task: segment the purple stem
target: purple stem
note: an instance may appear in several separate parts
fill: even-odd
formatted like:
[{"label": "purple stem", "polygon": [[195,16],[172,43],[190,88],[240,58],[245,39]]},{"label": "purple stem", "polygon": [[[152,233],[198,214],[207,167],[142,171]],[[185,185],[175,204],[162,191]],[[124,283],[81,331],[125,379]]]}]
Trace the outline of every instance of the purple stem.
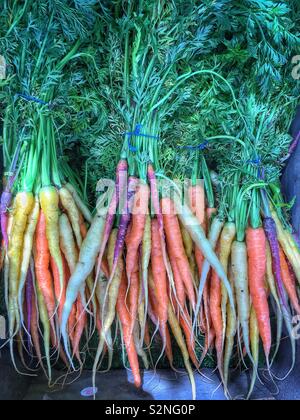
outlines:
[{"label": "purple stem", "polygon": [[281,273],[280,254],[279,241],[278,243],[277,231],[275,222],[272,217],[265,217],[263,223],[265,232],[270,245],[272,257],[273,267],[273,271],[275,275],[276,282],[280,297],[281,302],[286,310],[288,307],[286,299],[286,295],[283,283]]}]

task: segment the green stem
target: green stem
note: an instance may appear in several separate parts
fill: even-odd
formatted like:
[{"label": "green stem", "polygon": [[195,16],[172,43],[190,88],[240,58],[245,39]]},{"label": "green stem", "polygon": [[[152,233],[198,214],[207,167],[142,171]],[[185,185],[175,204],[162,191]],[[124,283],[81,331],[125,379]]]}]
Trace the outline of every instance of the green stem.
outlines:
[{"label": "green stem", "polygon": [[201,157],[201,168],[202,174],[204,181],[205,188],[208,205],[209,208],[215,208],[215,201],[213,188],[211,180],[210,172],[206,162],[206,160],[202,152]]}]

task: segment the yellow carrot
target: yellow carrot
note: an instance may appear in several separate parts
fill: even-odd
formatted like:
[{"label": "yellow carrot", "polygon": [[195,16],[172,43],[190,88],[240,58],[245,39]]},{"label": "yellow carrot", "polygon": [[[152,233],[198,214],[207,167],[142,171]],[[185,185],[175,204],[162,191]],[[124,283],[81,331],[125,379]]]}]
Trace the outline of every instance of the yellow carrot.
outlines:
[{"label": "yellow carrot", "polygon": [[[118,262],[116,271],[111,283],[107,292],[108,296],[107,303],[106,316],[103,320],[102,334],[102,338],[105,342],[105,337],[106,333],[111,327],[116,315],[116,307],[118,291],[120,286],[122,273],[124,269],[124,265],[121,254],[118,261]],[[118,230],[114,229],[111,234],[108,245],[108,252],[107,256],[110,270],[112,270],[113,266],[114,254],[115,246],[117,238]]]},{"label": "yellow carrot", "polygon": [[82,289],[87,278],[92,272],[100,249],[106,220],[107,208],[103,207],[104,200],[108,197],[105,194],[99,201],[97,208],[97,213],[94,218],[90,228],[80,250],[78,262],[74,271],[69,281],[66,294],[66,299],[63,310],[61,325],[61,330],[66,352],[72,367],[74,368],[69,350],[69,341],[67,331],[68,322],[72,309],[73,305],[75,302],[81,289]]},{"label": "yellow carrot", "polygon": [[189,233],[180,221],[180,228],[182,236],[184,247],[188,258],[189,260],[193,253],[193,248],[194,248],[192,239]]},{"label": "yellow carrot", "polygon": [[[145,339],[144,338],[146,325],[148,305],[148,271],[150,262],[151,254],[151,217],[147,214],[142,244],[142,255],[141,272],[143,288],[144,296],[143,302],[144,310],[144,317],[141,313],[139,318],[141,327],[141,340]],[[140,307],[140,312],[142,309]]]},{"label": "yellow carrot", "polygon": [[38,197],[36,195],[34,205],[32,210],[29,216],[28,221],[27,227],[24,236],[24,241],[23,252],[20,277],[18,295],[18,299],[19,309],[20,313],[21,325],[23,324],[23,308],[24,288],[26,281],[28,271],[31,257],[32,253],[33,241],[38,219],[39,215],[40,208],[39,201]]},{"label": "yellow carrot", "polygon": [[[95,293],[94,280],[93,276],[91,275],[89,275],[86,281],[86,283],[89,295],[88,300],[88,302],[91,302],[92,309],[92,313],[95,321],[95,326],[91,328],[91,332],[90,336],[92,336],[94,334],[96,325],[96,319],[98,315],[98,311],[97,298]],[[85,311],[88,308],[84,308]]]},{"label": "yellow carrot", "polygon": [[[98,364],[105,345],[107,333],[109,332],[113,323],[115,319],[116,313],[116,307],[118,296],[118,294],[124,269],[124,263],[121,255],[120,254],[117,264],[116,268],[115,273],[112,280],[106,293],[108,295],[108,299],[105,298],[104,301],[107,305],[107,308],[103,308],[103,316],[105,310],[105,317],[106,318],[102,317],[102,327],[101,334],[95,359],[93,369],[93,383],[95,383],[95,376],[98,368]],[[110,270],[112,270],[114,266],[114,254],[116,242],[117,241],[118,229],[113,229],[109,239],[108,246],[108,252],[107,256]]]},{"label": "yellow carrot", "polygon": [[49,383],[51,382],[51,378],[52,374],[51,373],[50,350],[50,325],[48,313],[46,305],[41,291],[39,287],[37,281],[36,284],[36,289],[38,305],[40,319],[43,326],[43,336],[45,355],[47,363],[48,375]]},{"label": "yellow carrot", "polygon": [[232,309],[229,303],[227,305],[227,317],[226,336],[224,356],[224,386],[226,390],[228,389],[229,369],[230,362],[234,346],[234,341],[237,329],[236,317],[232,310]]},{"label": "yellow carrot", "polygon": [[66,185],[65,183],[65,188],[71,193],[74,200],[78,208],[83,215],[86,221],[90,224],[92,223],[92,216],[90,211],[83,201],[80,197],[75,188],[69,183],[67,183]]},{"label": "yellow carrot", "polygon": [[74,238],[71,224],[66,214],[62,214],[59,218],[59,223],[60,245],[61,249],[65,257],[69,267],[71,275],[72,275],[75,269],[78,259],[78,252]]},{"label": "yellow carrot", "polygon": [[[220,253],[219,255],[220,261],[226,274],[228,274],[228,267],[229,259],[231,252],[231,247],[236,235],[236,228],[234,223],[229,222],[225,224],[221,234],[220,239],[219,247]],[[225,338],[226,324],[226,315],[227,309],[228,293],[223,282],[221,286],[222,296],[222,300],[221,307],[222,311],[223,327],[223,334]]]},{"label": "yellow carrot", "polygon": [[59,279],[61,295],[58,300],[58,305],[59,305],[62,295],[64,288],[64,274],[63,261],[60,248],[59,239],[59,195],[54,187],[45,187],[40,190],[39,196],[40,200],[40,204],[46,220],[46,234],[48,242],[50,253],[56,265],[59,275]]},{"label": "yellow carrot", "polygon": [[14,334],[15,323],[17,323],[16,332],[19,327],[18,295],[18,291],[22,256],[24,240],[24,234],[26,229],[28,217],[32,209],[34,202],[33,194],[29,192],[19,192],[15,198],[14,209],[13,222],[8,252],[9,260],[9,316],[10,324],[9,328],[10,338],[12,338]]},{"label": "yellow carrot", "polygon": [[168,308],[168,321],[172,330],[175,339],[180,349],[183,358],[184,364],[188,373],[192,388],[192,397],[194,401],[196,398],[196,388],[194,376],[192,368],[190,363],[188,350],[182,333],[181,328],[174,311],[171,303],[169,303]]},{"label": "yellow carrot", "polygon": [[[226,331],[226,337],[224,355],[224,386],[226,394],[228,395],[228,388],[229,372],[230,362],[234,346],[234,341],[237,330],[237,319],[235,314],[229,301],[228,301],[227,305],[227,309],[226,314],[227,312]],[[228,273],[231,285],[234,290],[233,283],[233,276],[231,263],[228,269]]]},{"label": "yellow carrot", "polygon": [[80,228],[80,213],[72,196],[72,195],[67,188],[63,187],[59,189],[59,195],[61,203],[64,209],[66,210],[73,229],[78,247],[80,248],[82,244],[82,238]]},{"label": "yellow carrot", "polygon": [[278,239],[281,246],[284,252],[292,266],[295,274],[299,283],[300,283],[300,252],[298,247],[292,236],[288,230],[283,228],[282,224],[275,210],[271,210],[272,216],[276,224]]}]

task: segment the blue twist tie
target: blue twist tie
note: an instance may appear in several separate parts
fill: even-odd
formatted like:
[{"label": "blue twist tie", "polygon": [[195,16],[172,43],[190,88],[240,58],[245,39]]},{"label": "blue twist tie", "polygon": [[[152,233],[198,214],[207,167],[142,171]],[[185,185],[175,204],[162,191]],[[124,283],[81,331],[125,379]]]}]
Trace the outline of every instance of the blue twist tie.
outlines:
[{"label": "blue twist tie", "polygon": [[195,150],[205,150],[209,144],[209,143],[206,139],[206,141],[198,145],[194,146],[190,145],[184,146],[178,146],[176,147],[180,149]]},{"label": "blue twist tie", "polygon": [[262,164],[262,160],[260,156],[257,156],[255,159],[247,161],[249,162],[247,163],[253,164],[259,166]]},{"label": "blue twist tie", "polygon": [[41,104],[42,105],[48,105],[50,104],[46,102],[41,100],[40,99],[33,96],[28,95],[19,93],[16,94],[18,95],[15,95],[27,101],[29,101]]},{"label": "blue twist tie", "polygon": [[137,124],[134,131],[125,133],[126,136],[128,136],[128,144],[129,150],[133,152],[137,152],[137,148],[133,146],[130,142],[131,137],[135,136],[139,137],[150,138],[157,140],[159,140],[159,137],[144,133],[141,132],[142,128],[142,124]]}]

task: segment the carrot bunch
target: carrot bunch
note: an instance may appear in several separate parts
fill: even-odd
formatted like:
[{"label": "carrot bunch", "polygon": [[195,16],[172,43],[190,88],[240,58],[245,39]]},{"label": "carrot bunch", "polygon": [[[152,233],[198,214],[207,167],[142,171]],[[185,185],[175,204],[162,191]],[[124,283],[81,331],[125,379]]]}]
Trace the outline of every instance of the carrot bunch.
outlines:
[{"label": "carrot bunch", "polygon": [[[234,305],[230,304],[228,292],[218,278],[217,273],[213,270],[209,271],[203,262],[198,291],[197,309],[202,310],[199,321],[201,326],[205,317],[205,307],[209,306],[212,328],[212,347],[215,347],[219,372],[226,394],[230,397],[230,368],[232,364],[252,368],[252,380],[247,396],[251,397],[259,371],[259,363],[263,364],[263,358],[272,378],[272,369],[281,341],[284,336],[283,322],[291,344],[291,370],[295,364],[295,337],[293,331],[294,316],[299,312],[299,262],[300,250],[291,232],[286,211],[288,207],[280,193],[278,174],[280,174],[280,161],[272,156],[272,137],[276,122],[275,113],[268,115],[267,111],[261,114],[258,107],[254,108],[257,112],[253,120],[246,120],[247,130],[253,129],[253,133],[245,135],[245,140],[235,138],[231,146],[215,146],[219,154],[214,155],[220,171],[216,184],[219,199],[217,212],[209,228],[208,237],[216,248],[221,263],[228,277],[233,291]],[[283,144],[277,146],[276,153],[283,154],[287,148]],[[205,291],[205,287],[209,287],[209,300],[207,305]],[[277,325],[273,328],[273,315],[275,311]]]},{"label": "carrot bunch", "polygon": [[[185,16],[175,2],[108,2],[104,5],[70,5],[50,11],[47,19],[47,5],[37,9],[41,31],[31,21],[33,2],[28,1],[16,14],[5,4],[6,16],[16,16],[6,34],[19,34],[15,27],[22,27],[21,36],[10,42],[15,60],[17,84],[9,89],[17,95],[8,99],[3,134],[6,180],[1,200],[2,263],[5,282],[11,356],[17,370],[13,342],[17,341],[20,358],[24,365],[28,364],[27,354],[39,364],[51,381],[53,364],[60,358],[68,372],[82,369],[94,337],[98,341],[93,360],[93,382],[99,370],[110,369],[116,351],[121,351],[126,368],[131,368],[136,388],[143,384],[142,368],[154,367],[164,357],[174,369],[174,352],[179,351],[191,383],[192,397],[196,398],[194,371],[200,371],[207,354],[216,354],[218,371],[226,394],[230,397],[230,364],[252,369],[252,378],[248,393],[250,398],[259,372],[259,360],[263,358],[270,373],[283,335],[283,322],[290,338],[293,364],[295,360],[295,342],[292,329],[293,314],[299,314],[300,251],[290,231],[284,202],[278,186],[286,140],[274,122],[277,110],[270,111],[270,105],[256,104],[254,94],[243,103],[249,86],[242,86],[240,99],[229,82],[235,75],[226,76],[227,63],[218,64],[220,42],[208,42],[198,30],[207,14],[193,7]],[[88,144],[88,158],[95,158],[98,169],[89,173],[92,180],[108,171],[114,183],[99,182],[97,204],[92,215],[83,198],[83,184],[64,160],[60,139],[67,137],[66,144],[74,143],[74,134],[81,136],[81,152]],[[187,162],[180,153],[174,139],[177,132],[184,147],[193,152]],[[199,145],[186,145],[194,133],[207,133],[207,141]],[[189,113],[193,103],[196,112],[187,121],[188,130],[181,130],[179,115]],[[207,61],[197,59],[205,44],[211,52]],[[214,189],[208,161],[218,173]],[[272,329],[272,311],[278,319],[276,337]],[[217,17],[211,28],[223,21],[208,8],[208,16]],[[179,174],[190,179],[187,184],[173,180]],[[160,357],[153,363],[152,352],[158,344]],[[79,49],[86,35],[88,48],[83,52]],[[102,46],[95,54],[99,37]],[[61,27],[64,31],[64,43],[60,36]],[[73,120],[80,121],[74,131]],[[226,134],[216,135],[222,127]],[[114,344],[121,341],[122,350]],[[100,24],[91,29],[100,18]]]},{"label": "carrot bunch", "polygon": [[[135,145],[135,151],[130,150],[126,139],[118,166],[112,190],[105,190],[99,198],[94,218],[79,251],[78,261],[68,283],[61,319],[61,333],[67,358],[71,366],[75,369],[74,355],[69,329],[73,306],[82,289],[86,287],[89,277],[93,279],[94,289],[91,294],[96,296],[98,311],[93,315],[99,328],[99,341],[94,361],[93,376],[95,383],[96,373],[102,365],[106,352],[113,350],[112,338],[116,325],[120,326],[121,338],[127,353],[128,361],[133,373],[135,385],[139,387],[142,383],[139,361],[140,356],[146,369],[149,365],[151,345],[155,336],[159,337],[161,345],[161,357],[165,356],[173,367],[173,351],[171,341],[173,335],[182,354],[183,360],[191,381],[194,399],[196,395],[193,367],[199,369],[207,353],[213,346],[216,337],[210,305],[210,275],[213,269],[227,296],[228,306],[234,311],[234,296],[226,272],[215,251],[216,245],[224,223],[214,217],[214,197],[205,159],[202,159],[201,173],[206,174],[206,182],[193,178],[185,198],[180,195],[179,187],[166,177],[162,183],[159,179],[160,174],[155,168],[160,166],[158,162],[138,162],[141,133],[137,133],[131,142]],[[198,307],[197,288],[203,284],[204,303]],[[149,155],[154,155],[153,150],[158,147],[153,135],[153,141],[148,140]],[[204,336],[203,354],[200,359],[200,352],[200,335]],[[218,339],[221,346],[222,340],[219,333]]]},{"label": "carrot bunch", "polygon": [[[89,210],[71,184],[57,182],[60,178],[55,165],[48,165],[48,161],[55,162],[56,157],[54,150],[49,156],[46,150],[42,151],[38,142],[34,141],[28,146],[16,149],[12,165],[15,172],[8,180],[6,188],[2,195],[2,201],[6,203],[6,210],[3,214],[2,227],[4,233],[3,238],[2,253],[4,260],[4,276],[7,293],[7,304],[9,327],[9,340],[12,359],[16,367],[13,344],[15,339],[19,341],[18,349],[24,362],[24,352],[38,358],[38,363],[43,367],[43,353],[47,362],[47,373],[50,381],[51,377],[51,364],[60,357],[67,365],[67,361],[60,343],[61,319],[68,281],[78,261],[79,251],[88,226],[88,221],[92,218]],[[89,288],[83,288],[72,308],[72,316],[69,322],[69,333],[72,339],[74,353],[80,361],[80,340],[87,326],[86,310],[81,303],[88,300],[90,296]],[[8,207],[8,191],[10,191],[10,203]],[[43,342],[43,352],[41,351],[41,337]],[[48,142],[54,141],[50,136]],[[42,337],[38,334],[42,330]],[[83,214],[87,215],[87,221]]]}]

